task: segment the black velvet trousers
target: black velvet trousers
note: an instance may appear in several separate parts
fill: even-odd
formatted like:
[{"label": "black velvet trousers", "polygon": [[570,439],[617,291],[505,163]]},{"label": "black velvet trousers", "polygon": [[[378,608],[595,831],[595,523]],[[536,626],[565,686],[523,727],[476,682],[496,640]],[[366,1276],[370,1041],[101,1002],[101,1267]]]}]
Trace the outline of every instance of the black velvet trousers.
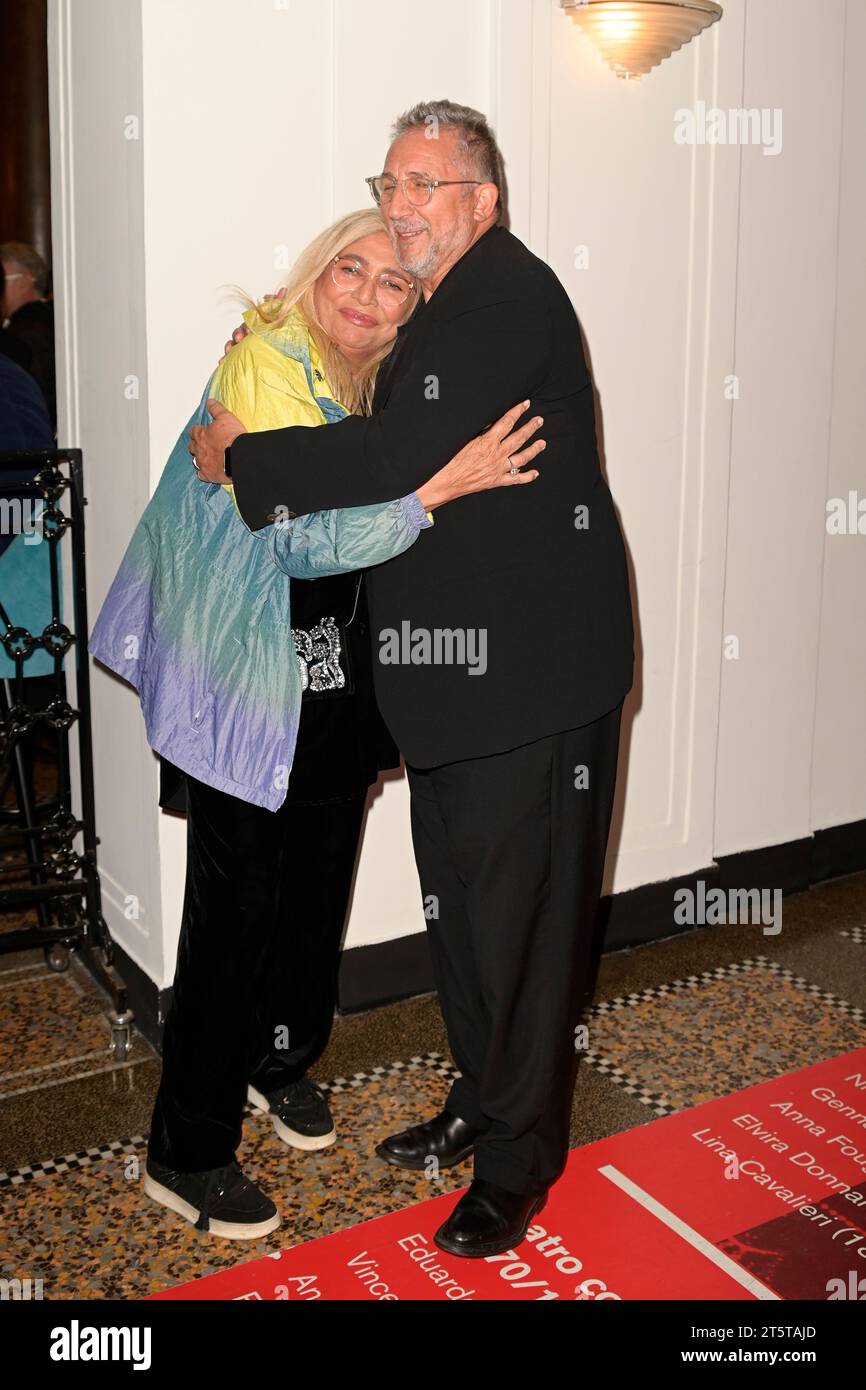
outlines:
[{"label": "black velvet trousers", "polygon": [[181,1171],[200,1171],[230,1163],[239,1144],[248,1083],[271,1096],[302,1076],[323,1051],[332,1027],[340,949],[367,791],[344,801],[317,805],[285,805],[274,814],[187,777],[188,843],[185,897],[172,1000],[164,1031],[162,1076],[151,1124],[149,1154],[158,1161]]},{"label": "black velvet trousers", "polygon": [[482,1132],[475,1146],[475,1175],[519,1194],[542,1192],[558,1178],[567,1158],[571,1104],[576,1072],[576,1030],[591,982],[592,951],[614,795],[622,704],[594,722],[502,753],[422,770],[409,768],[412,826],[435,978],[452,1054],[461,1074],[452,1087],[445,1107]]}]

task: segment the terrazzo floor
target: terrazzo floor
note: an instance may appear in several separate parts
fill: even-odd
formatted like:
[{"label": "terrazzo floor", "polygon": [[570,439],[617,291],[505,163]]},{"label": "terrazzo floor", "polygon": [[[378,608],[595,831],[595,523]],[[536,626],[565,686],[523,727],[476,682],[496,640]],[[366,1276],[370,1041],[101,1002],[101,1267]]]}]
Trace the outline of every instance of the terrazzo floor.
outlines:
[{"label": "terrazzo floor", "polygon": [[[42,1279],[43,1298],[133,1299],[414,1203],[470,1181],[470,1163],[446,1171],[435,1181],[385,1165],[373,1151],[382,1136],[439,1110],[454,1073],[436,1000],[431,995],[336,1021],[330,1045],[312,1074],[328,1090],[338,1132],[338,1144],[317,1154],[301,1154],[280,1143],[267,1116],[251,1112],[245,1122],[240,1164],[279,1204],[283,1224],[269,1239],[223,1243],[149,1202],[140,1187],[149,1119],[160,1071],[159,1058],[137,1033],[127,1061],[113,1060],[104,1000],[76,963],[63,975],[49,972],[37,951],[0,957],[0,1278]],[[860,873],[784,899],[784,931],[770,938],[757,926],[713,926],[602,959],[573,1106],[571,1143],[584,1144],[866,1044],[866,875]]]}]

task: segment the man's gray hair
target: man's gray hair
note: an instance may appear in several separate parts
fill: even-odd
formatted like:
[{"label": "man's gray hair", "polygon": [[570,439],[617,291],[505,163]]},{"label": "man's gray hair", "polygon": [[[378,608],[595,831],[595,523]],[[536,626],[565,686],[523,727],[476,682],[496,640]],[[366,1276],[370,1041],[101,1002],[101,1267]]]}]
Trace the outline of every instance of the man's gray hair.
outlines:
[{"label": "man's gray hair", "polygon": [[0,262],[13,262],[32,275],[36,293],[43,297],[48,294],[50,275],[48,265],[40,254],[29,244],[13,241],[0,244]]},{"label": "man's gray hair", "polygon": [[496,220],[503,223],[507,217],[506,209],[507,193],[503,157],[486,117],[475,109],[445,99],[419,103],[404,113],[395,121],[391,134],[393,139],[421,126],[431,132],[430,139],[435,138],[440,128],[452,129],[458,132],[458,155],[466,173],[497,186],[500,194]]}]

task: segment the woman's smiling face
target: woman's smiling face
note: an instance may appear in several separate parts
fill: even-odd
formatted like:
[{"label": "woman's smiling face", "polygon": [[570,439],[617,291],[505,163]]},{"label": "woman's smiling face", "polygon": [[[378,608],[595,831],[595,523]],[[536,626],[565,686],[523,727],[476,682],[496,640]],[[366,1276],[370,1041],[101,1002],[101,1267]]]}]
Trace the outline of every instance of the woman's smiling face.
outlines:
[{"label": "woman's smiling face", "polygon": [[[335,281],[333,261],[320,275],[313,289],[315,310],[322,328],[351,363],[363,364],[394,339],[399,325],[410,312],[416,300],[415,288],[407,274],[397,266],[389,235],[384,230],[350,242],[340,253]],[[401,293],[411,285],[408,298],[400,300]]]}]

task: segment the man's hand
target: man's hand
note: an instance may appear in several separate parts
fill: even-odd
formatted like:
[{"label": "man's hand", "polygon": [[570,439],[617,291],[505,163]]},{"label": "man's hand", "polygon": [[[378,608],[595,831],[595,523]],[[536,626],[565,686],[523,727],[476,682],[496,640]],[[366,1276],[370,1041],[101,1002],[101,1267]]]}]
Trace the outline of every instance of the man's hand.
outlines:
[{"label": "man's hand", "polygon": [[217,400],[209,398],[207,404],[214,422],[207,426],[195,426],[191,428],[188,449],[194,460],[198,477],[201,481],[224,484],[229,482],[224,470],[224,452],[240,434],[247,432],[243,424]]}]

